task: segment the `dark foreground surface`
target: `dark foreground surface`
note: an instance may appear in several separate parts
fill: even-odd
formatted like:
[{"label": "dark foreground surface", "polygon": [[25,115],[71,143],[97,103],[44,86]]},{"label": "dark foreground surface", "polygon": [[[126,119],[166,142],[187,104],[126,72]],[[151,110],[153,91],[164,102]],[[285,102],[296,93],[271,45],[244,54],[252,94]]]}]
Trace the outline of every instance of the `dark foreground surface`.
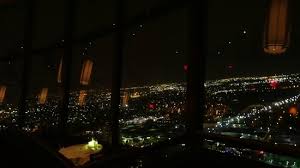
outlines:
[{"label": "dark foreground surface", "polygon": [[[139,151],[137,152],[125,150],[113,155],[109,154],[101,156],[101,159],[96,159],[83,167],[91,168],[102,167],[130,167],[134,168],[143,167],[249,167],[256,168],[271,167],[271,166],[258,162],[231,156],[207,150],[202,148],[197,144],[193,144],[189,147],[186,145],[179,144],[181,145],[169,146],[161,146],[158,148],[151,150],[147,150],[144,152]],[[40,168],[55,168],[74,167],[72,163],[47,145],[36,140],[35,138],[29,137],[22,133],[17,131],[1,131],[0,145],[1,149],[0,151],[1,157],[0,167],[3,168],[9,167]]]}]

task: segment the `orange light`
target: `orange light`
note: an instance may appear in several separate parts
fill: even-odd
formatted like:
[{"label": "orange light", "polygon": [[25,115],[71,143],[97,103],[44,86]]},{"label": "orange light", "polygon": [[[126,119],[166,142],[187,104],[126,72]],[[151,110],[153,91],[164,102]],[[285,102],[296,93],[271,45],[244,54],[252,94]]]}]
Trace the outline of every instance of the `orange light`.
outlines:
[{"label": "orange light", "polygon": [[264,36],[264,50],[266,53],[275,55],[282,54],[287,50],[289,43],[289,37],[290,31],[289,33],[288,14],[288,0],[272,0],[269,9],[267,17],[266,26]]},{"label": "orange light", "polygon": [[6,90],[6,86],[0,86],[0,103],[4,103],[3,102],[5,98]]},{"label": "orange light", "polygon": [[47,100],[48,92],[48,88],[43,88],[41,91],[41,92],[39,96],[39,104],[45,104],[46,100]]},{"label": "orange light", "polygon": [[128,92],[124,92],[123,98],[122,101],[122,107],[127,107],[128,106],[129,96]]},{"label": "orange light", "polygon": [[62,83],[62,70],[63,62],[63,58],[61,58],[60,61],[58,68],[57,82],[60,83]]},{"label": "orange light", "polygon": [[296,116],[298,113],[298,111],[296,107],[292,107],[289,109],[289,113],[294,116]]},{"label": "orange light", "polygon": [[79,96],[78,105],[81,106],[85,105],[85,101],[87,94],[88,93],[84,90],[80,90]]},{"label": "orange light", "polygon": [[80,80],[80,84],[84,85],[88,85],[90,81],[93,64],[94,63],[90,60],[88,59],[84,61],[83,64],[81,74]]}]

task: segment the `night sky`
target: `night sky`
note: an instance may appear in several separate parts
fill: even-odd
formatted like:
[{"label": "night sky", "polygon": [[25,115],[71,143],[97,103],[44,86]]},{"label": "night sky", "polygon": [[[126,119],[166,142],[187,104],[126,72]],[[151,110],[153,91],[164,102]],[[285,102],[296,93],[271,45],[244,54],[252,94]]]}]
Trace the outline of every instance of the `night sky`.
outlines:
[{"label": "night sky", "polygon": [[[206,72],[207,79],[216,79],[239,76],[269,75],[298,72],[299,59],[298,46],[300,38],[300,34],[296,31],[300,25],[296,18],[300,14],[294,8],[300,6],[299,2],[294,1],[291,21],[292,28],[290,46],[286,54],[279,56],[271,56],[263,53],[263,36],[266,7],[266,0],[244,0],[240,1],[232,0],[209,0],[208,15],[208,28],[208,50]],[[156,20],[138,24],[125,33],[123,83],[124,87],[148,84],[170,82],[181,82],[185,80],[185,75],[183,67],[187,59],[187,51],[188,33],[186,9],[180,9]],[[14,8],[2,9],[0,13],[0,19],[2,23],[0,29],[0,51],[1,63],[0,67],[1,83],[14,87],[19,83],[22,67],[22,57],[15,53],[22,53],[23,29],[23,20],[22,9]],[[111,60],[114,50],[114,34],[110,33],[102,38],[90,40],[91,44],[85,43],[74,46],[74,61],[72,67],[72,89],[79,88],[79,80],[84,48],[88,48],[86,53],[96,61],[93,71],[91,87],[108,88],[111,83]],[[64,10],[63,3],[59,0],[44,0],[37,2],[35,17],[33,44],[35,49],[46,48],[54,44],[58,46],[63,38]],[[100,31],[108,27],[114,26],[114,1],[80,0],[77,8],[74,39],[80,39],[90,33]],[[62,52],[58,47],[46,53],[34,55],[32,65],[30,86],[33,91],[45,87],[56,88],[56,67]],[[136,0],[130,0],[126,6],[126,13],[125,17],[127,21],[144,11],[151,10],[154,5],[172,2],[157,0],[146,1]]]},{"label": "night sky", "polygon": [[[299,16],[298,10],[294,9],[300,6],[299,2],[293,1],[293,6],[290,19],[291,21],[291,32],[290,47],[287,53],[277,56],[266,55],[263,51],[263,37],[265,17],[266,9],[267,5],[266,0],[248,0],[238,1],[230,0],[228,1],[212,0],[209,7],[209,17],[208,21],[209,37],[208,39],[209,43],[209,54],[207,58],[207,78],[212,79],[223,77],[242,76],[268,75],[299,72],[299,55],[298,51],[299,37],[297,30],[299,26],[299,21],[296,20],[296,16]],[[232,64],[232,68],[227,68]],[[231,45],[227,43],[231,41]]]}]

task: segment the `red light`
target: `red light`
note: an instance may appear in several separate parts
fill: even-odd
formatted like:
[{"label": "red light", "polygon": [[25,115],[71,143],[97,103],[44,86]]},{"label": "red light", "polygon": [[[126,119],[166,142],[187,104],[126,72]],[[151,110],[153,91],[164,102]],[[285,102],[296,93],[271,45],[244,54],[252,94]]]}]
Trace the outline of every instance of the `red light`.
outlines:
[{"label": "red light", "polygon": [[184,68],[183,66],[184,70],[185,71],[187,72],[188,70],[188,66],[189,68],[188,64],[184,64]]},{"label": "red light", "polygon": [[152,110],[156,108],[156,105],[152,103],[151,102],[148,106],[150,110],[151,109]]},{"label": "red light", "polygon": [[270,80],[269,83],[271,88],[273,89],[277,89],[278,85],[278,81],[276,80]]},{"label": "red light", "polygon": [[229,70],[230,69],[233,69],[233,65],[228,65]]}]

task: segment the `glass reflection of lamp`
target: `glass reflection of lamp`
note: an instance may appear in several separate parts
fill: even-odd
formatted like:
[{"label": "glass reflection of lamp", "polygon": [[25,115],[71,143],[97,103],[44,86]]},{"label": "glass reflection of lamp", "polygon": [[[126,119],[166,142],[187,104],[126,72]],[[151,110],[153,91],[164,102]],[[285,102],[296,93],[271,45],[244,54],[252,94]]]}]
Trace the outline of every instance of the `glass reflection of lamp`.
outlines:
[{"label": "glass reflection of lamp", "polygon": [[80,84],[83,85],[88,85],[90,81],[92,71],[93,65],[93,61],[90,59],[85,59],[83,63],[82,68],[80,80]]},{"label": "glass reflection of lamp", "polygon": [[85,105],[85,101],[87,94],[88,93],[84,90],[80,90],[79,95],[78,101],[78,105],[81,106]]},{"label": "glass reflection of lamp", "polygon": [[288,47],[289,43],[290,32],[289,27],[290,29],[288,17],[290,8],[289,9],[289,4],[288,0],[271,0],[270,3],[269,9],[266,21],[264,37],[264,51],[269,54],[276,55],[282,54],[285,53]]},{"label": "glass reflection of lamp", "polygon": [[45,104],[47,99],[48,92],[48,88],[43,88],[40,93],[38,98],[39,100],[38,99],[39,104]]},{"label": "glass reflection of lamp", "polygon": [[6,86],[0,86],[0,103],[3,103],[5,96],[6,90]]},{"label": "glass reflection of lamp", "polygon": [[128,107],[129,95],[130,94],[126,91],[124,91],[124,94],[122,98],[122,107]]},{"label": "glass reflection of lamp", "polygon": [[58,67],[57,78],[57,83],[62,83],[62,70],[63,66],[62,68],[63,64],[63,57],[61,57],[60,62]]}]

